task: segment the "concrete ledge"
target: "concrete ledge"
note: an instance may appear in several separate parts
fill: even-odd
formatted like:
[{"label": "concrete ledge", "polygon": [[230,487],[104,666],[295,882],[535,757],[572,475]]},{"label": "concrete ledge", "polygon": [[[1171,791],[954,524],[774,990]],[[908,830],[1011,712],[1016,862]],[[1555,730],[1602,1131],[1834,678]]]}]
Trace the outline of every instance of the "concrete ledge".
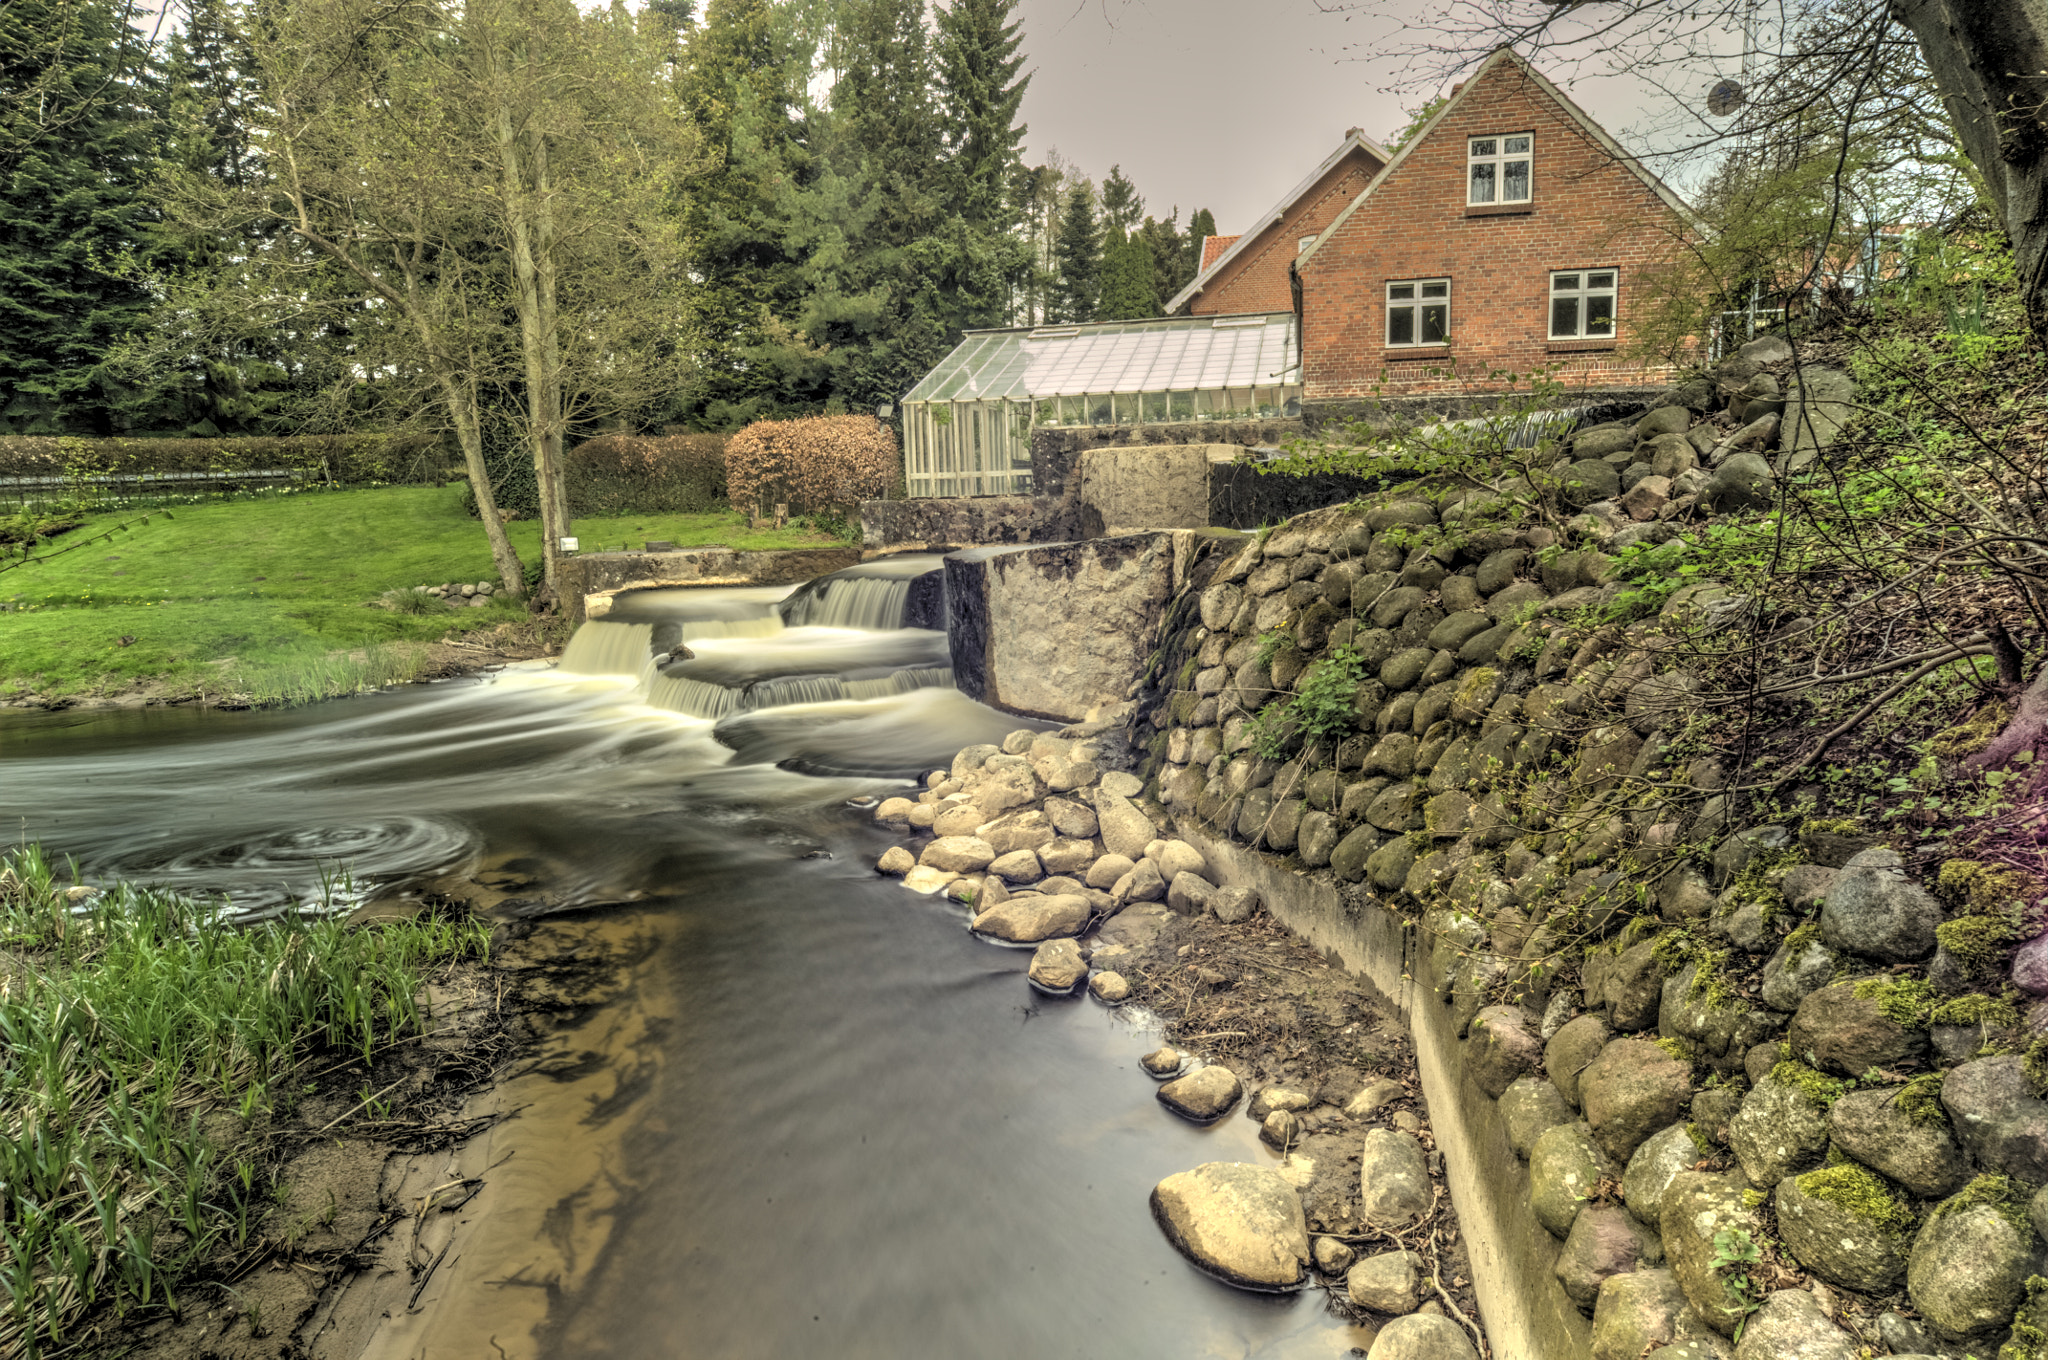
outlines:
[{"label": "concrete ledge", "polygon": [[614,597],[622,591],[647,588],[793,584],[859,564],[862,551],[849,545],[839,548],[750,551],[719,547],[663,552],[591,553],[564,560],[560,593],[576,623],[609,613]]},{"label": "concrete ledge", "polygon": [[1299,937],[1341,961],[1400,1013],[1413,1039],[1433,1132],[1465,1238],[1488,1338],[1495,1356],[1517,1360],[1580,1360],[1590,1352],[1591,1324],[1567,1298],[1552,1271],[1563,1245],[1536,1221],[1530,1206],[1528,1168],[1512,1151],[1496,1103],[1464,1075],[1464,1047],[1454,1030],[1453,1011],[1427,982],[1439,973],[1418,927],[1375,902],[1352,906],[1326,872],[1312,876],[1291,871],[1260,852],[1214,836],[1190,817],[1175,815],[1180,836],[1200,850],[1226,886],[1255,887],[1270,914]]}]

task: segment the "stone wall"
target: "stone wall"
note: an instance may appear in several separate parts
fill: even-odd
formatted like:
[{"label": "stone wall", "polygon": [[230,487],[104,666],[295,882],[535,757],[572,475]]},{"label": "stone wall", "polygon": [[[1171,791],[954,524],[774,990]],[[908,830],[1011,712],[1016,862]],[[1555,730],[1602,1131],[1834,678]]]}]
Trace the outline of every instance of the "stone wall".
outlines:
[{"label": "stone wall", "polygon": [[624,590],[684,586],[768,585],[798,583],[858,564],[861,551],[852,547],[747,552],[721,546],[674,552],[634,552],[578,554],[563,560],[559,593],[575,623],[604,616],[610,609],[613,596]]},{"label": "stone wall", "polygon": [[1049,496],[993,496],[965,498],[920,498],[862,502],[859,509],[865,551],[947,551],[976,546],[1065,541],[1082,536],[1078,510],[1071,501]]},{"label": "stone wall", "polygon": [[1064,497],[1081,454],[1089,449],[1131,446],[1192,445],[1229,445],[1247,448],[1262,446],[1277,447],[1303,431],[1300,420],[1272,419],[1253,421],[1194,421],[1185,423],[1108,426],[1041,427],[1033,430],[1031,440],[1034,489],[1039,496]]}]

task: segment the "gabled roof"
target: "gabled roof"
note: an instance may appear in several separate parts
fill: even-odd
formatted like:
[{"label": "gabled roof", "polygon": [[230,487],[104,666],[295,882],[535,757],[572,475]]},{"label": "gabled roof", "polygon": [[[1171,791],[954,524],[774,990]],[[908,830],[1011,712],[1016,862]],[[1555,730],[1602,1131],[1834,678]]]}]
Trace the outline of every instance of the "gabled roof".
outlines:
[{"label": "gabled roof", "polygon": [[1468,79],[1456,85],[1442,108],[1404,143],[1369,184],[1342,210],[1311,246],[1296,258],[1296,269],[1306,265],[1364,203],[1400,167],[1415,148],[1424,143],[1497,65],[1511,64],[1573,119],[1612,159],[1635,175],[1647,188],[1689,224],[1704,229],[1700,217],[1669,186],[1634,157],[1559,88],[1511,48],[1497,48]]},{"label": "gabled roof", "polygon": [[1202,244],[1201,257],[1198,272],[1205,271],[1218,259],[1239,239],[1241,234],[1205,236]]},{"label": "gabled roof", "polygon": [[[1175,312],[1204,290],[1213,275],[1226,265],[1277,222],[1328,173],[1355,150],[1364,150],[1383,164],[1388,160],[1388,151],[1359,132],[1355,131],[1348,135],[1343,143],[1302,181],[1293,188],[1250,230],[1230,238],[1205,238],[1202,266],[1197,276],[1164,307],[1168,313]],[[1231,243],[1212,260],[1209,255],[1208,241],[1225,240]]]}]

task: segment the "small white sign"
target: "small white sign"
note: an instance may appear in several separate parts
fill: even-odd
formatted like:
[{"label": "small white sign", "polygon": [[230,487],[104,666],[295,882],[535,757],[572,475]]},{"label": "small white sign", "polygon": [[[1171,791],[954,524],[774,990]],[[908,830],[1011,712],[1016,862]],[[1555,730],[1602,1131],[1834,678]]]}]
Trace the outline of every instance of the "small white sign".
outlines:
[{"label": "small white sign", "polygon": [[571,536],[566,536],[559,539],[560,551],[567,553],[573,553],[579,551],[579,538]]}]

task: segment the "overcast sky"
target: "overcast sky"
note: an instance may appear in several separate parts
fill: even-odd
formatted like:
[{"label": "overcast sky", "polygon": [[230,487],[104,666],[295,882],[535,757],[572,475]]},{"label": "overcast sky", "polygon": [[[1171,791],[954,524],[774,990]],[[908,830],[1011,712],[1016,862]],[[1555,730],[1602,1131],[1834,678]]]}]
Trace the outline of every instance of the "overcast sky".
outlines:
[{"label": "overcast sky", "polygon": [[[1196,207],[1210,207],[1223,234],[1243,231],[1338,146],[1351,126],[1380,141],[1407,122],[1406,113],[1439,91],[1403,70],[1407,62],[1383,54],[1418,40],[1402,19],[1421,10],[1420,0],[1360,4],[1351,15],[1319,9],[1316,0],[1018,0],[1032,79],[1023,105],[1029,159],[1036,164],[1054,149],[1098,182],[1117,163],[1146,198],[1147,211],[1162,218],[1178,204],[1183,225]],[[1589,77],[1565,88],[1617,136],[1652,113],[1644,89],[1614,78]]]}]

